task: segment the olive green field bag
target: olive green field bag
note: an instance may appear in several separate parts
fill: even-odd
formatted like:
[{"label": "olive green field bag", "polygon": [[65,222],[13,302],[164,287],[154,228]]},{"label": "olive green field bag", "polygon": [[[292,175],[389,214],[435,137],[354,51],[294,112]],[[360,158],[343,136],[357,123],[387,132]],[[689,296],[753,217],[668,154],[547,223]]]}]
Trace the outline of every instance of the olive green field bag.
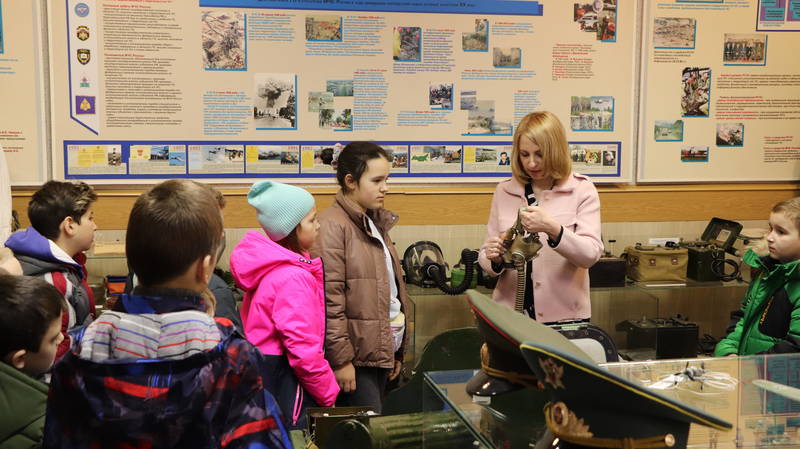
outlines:
[{"label": "olive green field bag", "polygon": [[686,281],[688,258],[688,249],[675,246],[643,245],[637,243],[636,246],[627,246],[623,255],[626,260],[626,274],[628,278],[640,282],[651,282]]}]

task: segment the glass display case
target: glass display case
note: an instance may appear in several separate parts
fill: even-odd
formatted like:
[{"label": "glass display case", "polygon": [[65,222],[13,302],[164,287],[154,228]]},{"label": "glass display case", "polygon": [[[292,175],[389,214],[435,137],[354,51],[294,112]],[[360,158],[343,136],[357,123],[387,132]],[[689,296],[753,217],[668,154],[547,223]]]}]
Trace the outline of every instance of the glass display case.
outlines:
[{"label": "glass display case", "polygon": [[[409,284],[408,289],[413,311],[409,321],[410,336],[414,340],[409,342],[415,354],[420,355],[426,344],[434,337],[447,330],[475,326],[474,319],[465,294],[455,295],[447,295],[437,288],[424,288]],[[626,332],[615,330],[618,323],[625,320],[639,320],[643,317],[657,317],[659,312],[659,298],[645,289],[628,287],[618,288],[595,288],[591,290],[592,316],[591,322],[608,333],[620,349],[626,349]],[[479,286],[476,290],[491,297],[492,290]],[[655,346],[649,348],[649,353],[655,353]]]},{"label": "glass display case", "polygon": [[[606,370],[648,388],[659,388],[660,393],[714,415],[733,424],[733,430],[721,431],[693,424],[690,429],[688,447],[721,449],[746,448],[800,448],[800,391],[785,387],[800,387],[800,354],[783,354],[779,355],[654,361],[604,364]],[[544,393],[532,389],[520,390],[490,399],[470,397],[465,391],[465,383],[474,375],[472,370],[425,372],[423,395],[424,412],[451,412],[461,422],[450,427],[464,426],[469,429],[474,439],[472,447],[513,449],[533,447],[543,436],[546,430],[542,410],[547,400]],[[690,367],[703,374],[691,379],[685,376],[674,377]]]},{"label": "glass display case", "polygon": [[[716,338],[726,335],[730,312],[738,309],[748,284],[744,282],[688,282],[674,284],[634,283],[621,287],[592,288],[590,292],[592,311],[591,323],[607,332],[625,357],[637,360],[656,359],[658,339],[642,339],[634,335],[622,325],[625,321],[640,322],[678,317],[697,325],[697,336],[694,340],[702,339],[707,334]],[[474,318],[464,295],[447,295],[437,288],[423,288],[409,283],[408,290],[413,311],[409,316],[409,351],[416,356],[407,353],[406,362],[416,362],[430,339],[447,330],[465,327],[474,327]],[[492,295],[492,290],[478,285],[476,290],[488,296]]]}]

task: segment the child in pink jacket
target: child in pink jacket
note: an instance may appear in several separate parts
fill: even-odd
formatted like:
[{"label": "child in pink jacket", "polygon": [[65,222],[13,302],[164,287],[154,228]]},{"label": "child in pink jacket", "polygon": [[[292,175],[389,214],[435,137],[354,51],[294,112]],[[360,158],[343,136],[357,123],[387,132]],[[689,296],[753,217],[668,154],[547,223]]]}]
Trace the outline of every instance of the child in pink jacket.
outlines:
[{"label": "child in pink jacket", "polygon": [[265,354],[269,389],[276,398],[291,428],[304,428],[306,423],[305,409],[310,406],[333,406],[340,390],[332,370],[323,353],[326,323],[323,266],[320,258],[311,259],[307,251],[314,243],[319,229],[313,197],[302,188],[270,181],[261,181],[254,184],[248,194],[248,201],[257,211],[257,216],[265,234],[250,230],[231,253],[230,268],[236,282],[245,292],[241,315],[247,339]]}]

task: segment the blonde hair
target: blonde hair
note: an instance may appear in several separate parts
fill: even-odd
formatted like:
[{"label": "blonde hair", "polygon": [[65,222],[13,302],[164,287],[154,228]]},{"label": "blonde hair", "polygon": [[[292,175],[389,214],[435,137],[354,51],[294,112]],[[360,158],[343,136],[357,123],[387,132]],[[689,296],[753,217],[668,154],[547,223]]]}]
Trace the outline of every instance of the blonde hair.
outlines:
[{"label": "blonde hair", "polygon": [[789,218],[793,220],[796,228],[800,231],[800,196],[785,200],[778,203],[772,208],[771,212],[776,213],[782,213]]},{"label": "blonde hair", "polygon": [[538,146],[542,154],[543,164],[543,173],[555,180],[566,178],[572,173],[572,162],[569,153],[565,130],[561,122],[556,115],[547,111],[538,111],[527,114],[518,124],[514,134],[511,161],[512,174],[517,181],[523,184],[531,183],[531,179],[520,160],[520,139],[525,136]]}]

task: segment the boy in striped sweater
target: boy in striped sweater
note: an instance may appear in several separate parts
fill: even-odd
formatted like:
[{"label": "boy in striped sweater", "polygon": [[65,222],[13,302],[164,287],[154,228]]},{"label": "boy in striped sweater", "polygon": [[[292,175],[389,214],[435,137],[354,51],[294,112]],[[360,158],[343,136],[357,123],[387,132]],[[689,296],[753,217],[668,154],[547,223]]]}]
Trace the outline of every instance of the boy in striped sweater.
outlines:
[{"label": "boy in striped sweater", "polygon": [[264,388],[265,381],[260,372],[261,353],[239,334],[228,319],[214,319],[214,297],[208,293],[207,285],[223,246],[223,221],[215,191],[210,187],[188,180],[170,180],[157,185],[139,197],[130,213],[126,238],[126,255],[139,283],[130,294],[121,295],[113,311],[104,313],[76,336],[76,343],[53,370],[43,446],[47,448],[253,448],[282,448],[291,446],[274,399]]}]

